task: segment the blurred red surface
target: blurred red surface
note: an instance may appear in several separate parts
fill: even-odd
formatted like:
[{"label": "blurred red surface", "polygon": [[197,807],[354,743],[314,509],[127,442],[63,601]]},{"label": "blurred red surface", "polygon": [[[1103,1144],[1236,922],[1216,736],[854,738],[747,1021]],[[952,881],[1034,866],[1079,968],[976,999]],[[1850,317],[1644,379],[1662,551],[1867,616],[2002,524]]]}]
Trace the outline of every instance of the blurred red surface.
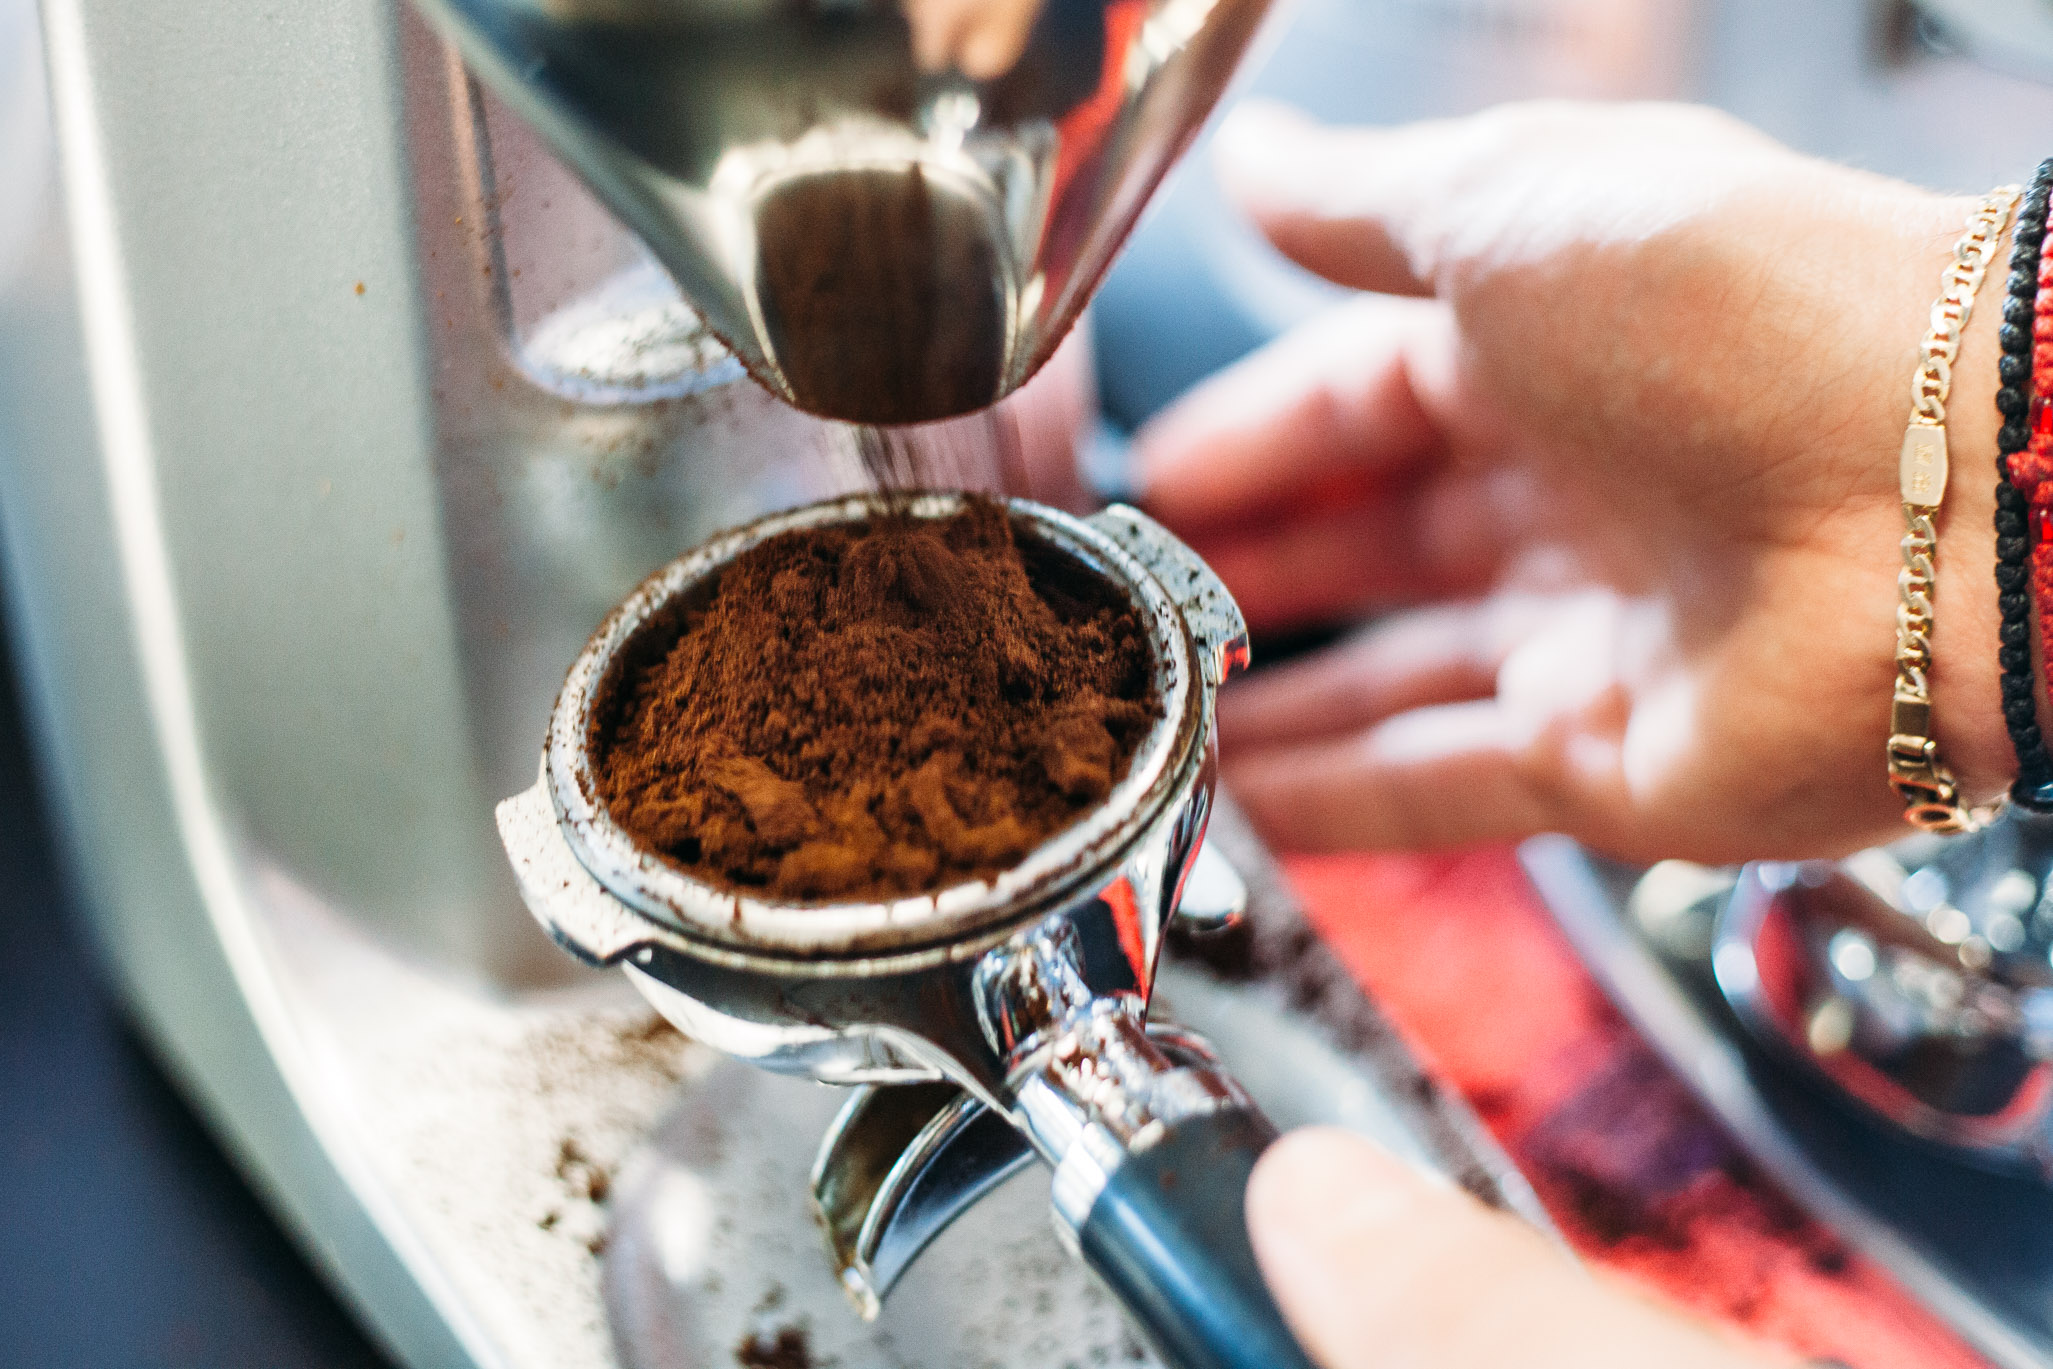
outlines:
[{"label": "blurred red surface", "polygon": [[1878,1268],[1809,1218],[1748,1164],[1681,1084],[1613,1009],[1555,927],[1508,849],[1456,854],[1297,856],[1283,862],[1313,922],[1429,1064],[1463,1093],[1527,1175],[1579,1252],[1633,1283],[1804,1356],[1835,1357],[1859,1369],[1976,1369],[1985,1363]]}]

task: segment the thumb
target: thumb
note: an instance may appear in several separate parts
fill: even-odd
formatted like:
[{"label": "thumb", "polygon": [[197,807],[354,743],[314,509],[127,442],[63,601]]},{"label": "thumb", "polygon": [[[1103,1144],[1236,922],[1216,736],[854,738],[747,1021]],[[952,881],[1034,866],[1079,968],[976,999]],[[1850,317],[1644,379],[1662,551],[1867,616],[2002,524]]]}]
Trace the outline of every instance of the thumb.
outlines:
[{"label": "thumb", "polygon": [[1673,1313],[1598,1280],[1517,1220],[1485,1209],[1458,1191],[1420,1174],[1360,1137],[1333,1128],[1296,1132],[1271,1147],[1254,1170],[1247,1197],[1250,1233],[1263,1273],[1295,1333],[1324,1369],[1644,1369],[1765,1369],[1781,1361],[1759,1358]]}]

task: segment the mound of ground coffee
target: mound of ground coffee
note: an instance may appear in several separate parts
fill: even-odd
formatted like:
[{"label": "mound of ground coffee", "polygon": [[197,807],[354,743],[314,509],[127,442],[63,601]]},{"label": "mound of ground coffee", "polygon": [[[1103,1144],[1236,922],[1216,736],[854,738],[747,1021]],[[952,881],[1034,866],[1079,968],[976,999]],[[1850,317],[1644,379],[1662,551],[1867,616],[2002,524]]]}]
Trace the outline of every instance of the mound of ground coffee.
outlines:
[{"label": "mound of ground coffee", "polygon": [[1071,556],[1016,530],[1001,505],[976,500],[946,520],[883,516],[866,523],[788,532],[751,549],[724,570],[709,602],[689,613],[668,651],[626,668],[593,738],[601,791],[616,822],[700,879],[789,902],[889,897],[927,891],[1005,870],[1108,794],[1162,706],[1152,688],[1150,647],[1137,612],[1110,583]]}]

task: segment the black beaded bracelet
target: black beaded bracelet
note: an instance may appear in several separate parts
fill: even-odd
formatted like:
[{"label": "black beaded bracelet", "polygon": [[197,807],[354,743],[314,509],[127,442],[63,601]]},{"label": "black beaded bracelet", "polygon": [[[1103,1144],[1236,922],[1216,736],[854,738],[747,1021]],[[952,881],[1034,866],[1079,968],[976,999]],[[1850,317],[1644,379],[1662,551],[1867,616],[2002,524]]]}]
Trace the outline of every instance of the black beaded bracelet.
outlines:
[{"label": "black beaded bracelet", "polygon": [[1996,577],[1999,591],[2001,688],[2005,723],[2018,760],[2018,776],[2010,794],[2014,803],[2035,812],[2053,812],[2053,762],[2037,719],[2035,677],[2031,657],[2031,597],[2029,591],[2029,509],[2025,497],[2010,480],[2010,458],[2029,443],[2034,344],[2033,325],[2041,252],[2053,188],[2053,157],[2039,165],[2018,211],[1999,338],[2001,353],[1996,404],[2002,421],[1997,440],[1996,537]]}]

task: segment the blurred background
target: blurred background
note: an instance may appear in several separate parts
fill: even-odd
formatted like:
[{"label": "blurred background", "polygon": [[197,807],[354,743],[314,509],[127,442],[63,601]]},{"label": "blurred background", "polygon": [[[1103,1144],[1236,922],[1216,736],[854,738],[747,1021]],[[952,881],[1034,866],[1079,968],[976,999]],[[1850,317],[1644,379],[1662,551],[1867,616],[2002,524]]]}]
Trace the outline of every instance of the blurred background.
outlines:
[{"label": "blurred background", "polygon": [[[135,1038],[103,984],[64,885],[30,758],[11,666],[0,667],[0,922],[0,1366],[366,1366],[382,1362],[276,1226]],[[2053,0],[1301,0],[1285,6],[1243,88],[1288,98],[1331,120],[1381,122],[1466,112],[1499,101],[1537,96],[1697,99],[1721,105],[1799,148],[1953,191],[2021,178],[2053,148]],[[1114,429],[1130,429],[1195,380],[1331,301],[1331,291],[1274,259],[1221,202],[1201,145],[1147,215],[1106,285],[1093,317],[1103,413]],[[49,374],[76,372],[79,359],[27,350],[35,311],[63,309],[70,286],[49,129],[37,9],[32,0],[0,0],[0,462],[92,460],[90,453],[26,448]]]}]

